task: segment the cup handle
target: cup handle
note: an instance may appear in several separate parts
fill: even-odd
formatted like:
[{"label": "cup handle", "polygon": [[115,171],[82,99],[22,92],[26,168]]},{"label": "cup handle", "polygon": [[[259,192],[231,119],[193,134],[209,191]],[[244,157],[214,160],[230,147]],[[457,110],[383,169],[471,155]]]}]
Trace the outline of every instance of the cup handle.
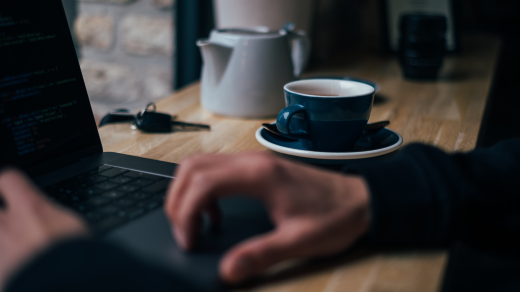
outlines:
[{"label": "cup handle", "polygon": [[279,131],[284,135],[291,138],[302,139],[310,139],[310,136],[307,131],[302,130],[294,131],[290,131],[289,128],[290,122],[292,118],[295,114],[301,113],[305,113],[307,109],[301,105],[296,104],[283,109],[278,115],[276,124]]}]

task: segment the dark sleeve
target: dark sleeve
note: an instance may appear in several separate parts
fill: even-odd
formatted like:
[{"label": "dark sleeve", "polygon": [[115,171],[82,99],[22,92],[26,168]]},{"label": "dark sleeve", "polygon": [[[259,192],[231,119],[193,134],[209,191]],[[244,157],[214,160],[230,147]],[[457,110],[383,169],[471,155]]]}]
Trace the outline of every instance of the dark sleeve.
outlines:
[{"label": "dark sleeve", "polygon": [[449,155],[436,148],[418,144],[407,146],[393,158],[369,163],[346,166],[343,172],[360,174],[367,180],[371,193],[371,227],[368,237],[372,243],[389,245],[416,244],[443,246],[457,239],[490,244],[498,242],[518,249],[520,242],[520,138],[499,143],[492,148],[476,150],[465,154],[459,153]]},{"label": "dark sleeve", "polygon": [[120,291],[131,292],[135,291],[160,292],[174,292],[197,291],[177,277],[160,269],[146,265],[135,259],[126,252],[109,244],[92,240],[75,240],[58,244],[36,257],[11,279],[7,285],[5,292],[19,292],[23,291],[38,292],[88,292],[116,292]]}]

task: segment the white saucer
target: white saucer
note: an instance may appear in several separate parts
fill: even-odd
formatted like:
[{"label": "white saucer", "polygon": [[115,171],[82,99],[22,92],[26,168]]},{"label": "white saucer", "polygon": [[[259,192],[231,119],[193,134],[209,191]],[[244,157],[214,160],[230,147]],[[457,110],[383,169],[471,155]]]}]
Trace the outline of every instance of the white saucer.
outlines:
[{"label": "white saucer", "polygon": [[[362,136],[352,151],[340,152],[320,152],[307,150],[302,147],[299,141],[287,141],[272,134],[260,127],[256,132],[256,138],[260,144],[272,150],[284,154],[304,158],[321,160],[331,163],[336,160],[338,164],[343,160],[361,159],[375,157],[387,154],[396,150],[402,145],[403,141],[402,137],[397,133],[391,130],[385,128],[370,136]],[[365,143],[370,143],[369,147]]]}]

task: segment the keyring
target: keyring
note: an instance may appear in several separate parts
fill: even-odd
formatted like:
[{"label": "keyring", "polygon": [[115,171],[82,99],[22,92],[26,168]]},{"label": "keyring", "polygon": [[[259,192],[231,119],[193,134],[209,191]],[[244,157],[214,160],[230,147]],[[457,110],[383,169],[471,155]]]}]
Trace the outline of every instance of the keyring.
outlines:
[{"label": "keyring", "polygon": [[142,109],[140,113],[140,116],[144,115],[145,112],[147,112],[150,106],[153,106],[153,111],[151,112],[155,112],[156,110],[156,104],[152,102],[152,103],[147,104],[147,106]]}]

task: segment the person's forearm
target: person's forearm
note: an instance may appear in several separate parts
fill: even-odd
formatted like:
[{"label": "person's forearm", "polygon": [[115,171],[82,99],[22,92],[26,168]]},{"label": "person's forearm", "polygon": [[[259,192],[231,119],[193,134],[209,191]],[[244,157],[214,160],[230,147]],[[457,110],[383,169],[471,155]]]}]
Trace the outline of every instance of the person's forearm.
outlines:
[{"label": "person's forearm", "polygon": [[148,266],[135,259],[127,253],[111,245],[99,241],[82,239],[78,239],[58,244],[36,257],[8,282],[5,292],[31,291],[36,292],[48,292],[93,291],[99,292],[136,291],[164,292],[181,291],[197,291],[173,275],[159,269]]},{"label": "person's forearm", "polygon": [[372,214],[369,238],[373,243],[386,244],[416,244],[441,245],[449,243],[456,237],[472,240],[483,240],[483,233],[490,235],[496,240],[513,244],[512,237],[520,232],[520,220],[510,219],[520,212],[520,138],[501,143],[489,149],[480,149],[467,154],[457,154],[449,155],[433,147],[417,144],[406,147],[392,159],[376,162],[348,166],[343,170],[347,173],[358,173],[365,177],[371,192],[371,208]]}]

